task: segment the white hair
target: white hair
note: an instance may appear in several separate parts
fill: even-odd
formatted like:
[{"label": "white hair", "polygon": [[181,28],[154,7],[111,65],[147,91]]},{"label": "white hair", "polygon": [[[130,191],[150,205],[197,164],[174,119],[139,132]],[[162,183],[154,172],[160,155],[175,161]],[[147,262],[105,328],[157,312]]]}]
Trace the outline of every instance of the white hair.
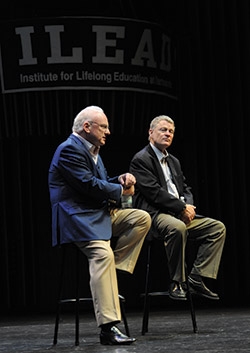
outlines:
[{"label": "white hair", "polygon": [[98,106],[91,105],[93,106],[89,106],[80,111],[76,116],[73,123],[72,130],[74,132],[81,133],[83,130],[83,123],[88,120],[90,119],[91,120],[95,114],[95,113],[99,114],[100,113],[104,113],[103,109]]}]

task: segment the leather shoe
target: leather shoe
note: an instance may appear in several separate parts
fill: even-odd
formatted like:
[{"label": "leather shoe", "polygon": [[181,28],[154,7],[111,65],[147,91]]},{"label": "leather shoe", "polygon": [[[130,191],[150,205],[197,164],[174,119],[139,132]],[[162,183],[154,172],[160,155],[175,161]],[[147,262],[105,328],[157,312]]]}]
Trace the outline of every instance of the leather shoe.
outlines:
[{"label": "leather shoe", "polygon": [[129,345],[136,341],[136,339],[134,338],[129,337],[122,333],[116,326],[112,326],[110,330],[110,331],[107,332],[102,330],[100,334],[100,343],[104,345]]},{"label": "leather shoe", "polygon": [[192,294],[198,295],[209,299],[215,300],[219,300],[219,297],[217,293],[215,293],[208,289],[202,280],[198,281],[195,280],[189,276],[188,279],[188,281],[190,288],[191,295]]},{"label": "leather shoe", "polygon": [[172,282],[170,285],[169,290],[169,296],[171,299],[178,300],[187,300],[186,296],[186,292],[183,289],[181,284],[176,282]]}]

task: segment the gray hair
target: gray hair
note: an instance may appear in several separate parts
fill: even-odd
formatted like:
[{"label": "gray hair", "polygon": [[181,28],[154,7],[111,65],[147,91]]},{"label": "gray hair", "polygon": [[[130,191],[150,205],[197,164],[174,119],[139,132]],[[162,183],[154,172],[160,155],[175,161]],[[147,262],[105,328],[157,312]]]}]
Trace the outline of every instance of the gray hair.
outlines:
[{"label": "gray hair", "polygon": [[80,133],[83,131],[83,124],[84,122],[92,119],[95,114],[94,113],[100,114],[98,113],[104,113],[103,109],[98,106],[91,105],[93,106],[89,106],[80,111],[76,116],[73,123],[72,130],[73,132]]},{"label": "gray hair", "polygon": [[168,122],[172,124],[173,124],[175,130],[175,124],[173,119],[168,116],[164,115],[161,115],[156,117],[151,121],[150,125],[150,129],[154,129],[158,124],[159,122],[163,120]]}]

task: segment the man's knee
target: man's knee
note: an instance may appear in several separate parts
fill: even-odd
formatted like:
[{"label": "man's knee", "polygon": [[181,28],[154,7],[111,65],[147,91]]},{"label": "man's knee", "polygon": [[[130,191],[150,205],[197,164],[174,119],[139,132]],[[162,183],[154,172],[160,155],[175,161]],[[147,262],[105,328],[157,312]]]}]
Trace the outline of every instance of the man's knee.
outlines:
[{"label": "man's knee", "polygon": [[152,221],[151,222],[151,217],[148,212],[139,209],[135,209],[133,213],[134,223],[135,226],[138,226],[143,227],[148,230],[150,229]]},{"label": "man's knee", "polygon": [[148,212],[141,210],[140,209],[141,216],[140,214],[140,218],[142,225],[149,230],[151,226],[152,221],[151,218],[151,217]]},{"label": "man's knee", "polygon": [[226,228],[224,224],[225,223],[220,222],[222,221],[217,221],[217,225],[218,233],[219,233],[221,238],[225,238],[226,236]]},{"label": "man's knee", "polygon": [[96,257],[95,255],[96,261],[114,262],[114,254],[112,249],[109,245],[108,247],[98,249],[98,251],[96,251]]},{"label": "man's knee", "polygon": [[167,233],[165,237],[165,241],[169,241],[171,239],[175,239],[175,242],[182,242],[182,243],[186,240],[187,234],[187,232],[186,225],[182,222],[179,223],[175,225],[177,226],[171,228],[168,233]]},{"label": "man's knee", "polygon": [[175,219],[173,223],[173,219],[171,223],[163,222],[158,223],[155,229],[154,235],[159,238],[163,239],[167,241],[172,238],[175,238],[176,240],[181,239],[179,240],[186,238],[187,234],[187,229],[185,223],[177,219]]}]

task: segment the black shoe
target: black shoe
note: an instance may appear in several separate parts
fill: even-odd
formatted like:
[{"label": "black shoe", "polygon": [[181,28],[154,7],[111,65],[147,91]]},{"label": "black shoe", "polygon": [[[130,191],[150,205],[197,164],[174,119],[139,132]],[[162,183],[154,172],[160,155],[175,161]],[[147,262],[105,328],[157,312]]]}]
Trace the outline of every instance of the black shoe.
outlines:
[{"label": "black shoe", "polygon": [[190,288],[191,295],[192,294],[198,295],[209,299],[215,300],[219,300],[219,297],[217,293],[215,293],[208,289],[202,280],[198,281],[197,281],[190,277],[188,277],[188,281]]},{"label": "black shoe", "polygon": [[172,282],[170,285],[169,290],[169,297],[174,300],[187,300],[185,291],[183,289],[181,284],[176,282]]},{"label": "black shoe", "polygon": [[102,330],[100,334],[100,343],[104,345],[129,345],[136,341],[136,339],[134,338],[129,337],[122,333],[120,331],[116,326],[112,326],[110,330],[111,331],[106,332]]}]

